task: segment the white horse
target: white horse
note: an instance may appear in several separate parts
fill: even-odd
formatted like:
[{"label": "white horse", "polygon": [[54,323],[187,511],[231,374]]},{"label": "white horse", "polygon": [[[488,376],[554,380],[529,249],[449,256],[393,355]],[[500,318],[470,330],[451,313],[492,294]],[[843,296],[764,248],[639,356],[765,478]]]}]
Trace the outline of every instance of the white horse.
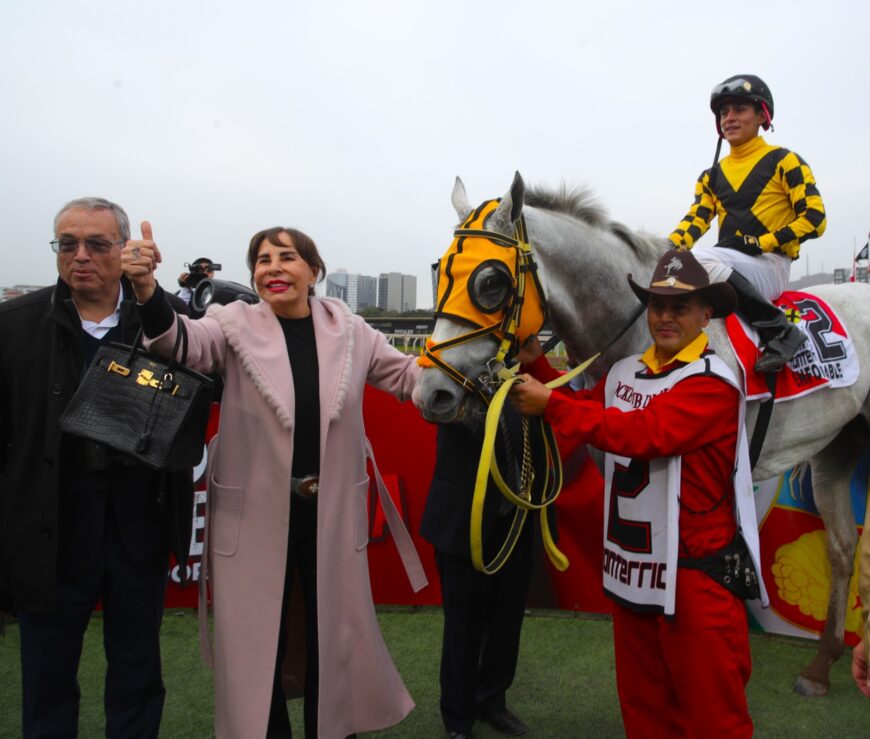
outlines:
[{"label": "white horse", "polygon": [[[824,523],[831,574],[828,615],[815,657],[796,680],[795,691],[807,696],[827,694],[829,667],[843,654],[845,615],[857,535],[849,497],[850,474],[863,448],[870,443],[870,285],[854,284],[814,286],[813,291],[846,319],[862,370],[858,382],[848,388],[826,389],[774,406],[767,437],[753,475],[756,480],[769,479],[809,459],[816,505]],[[668,243],[664,239],[636,233],[608,219],[586,191],[526,189],[518,172],[510,189],[483,227],[488,231],[511,236],[522,213],[549,308],[549,321],[572,355],[582,360],[604,348],[638,309],[638,300],[627,284],[627,273],[644,285]],[[418,402],[426,419],[435,422],[453,422],[472,415],[479,400],[437,368],[424,369],[418,388]],[[442,351],[441,358],[472,380],[487,374],[487,363],[495,354],[497,340],[490,335]],[[650,341],[645,320],[639,320],[586,371],[587,386],[595,383],[618,358],[643,351]],[[707,330],[711,344],[737,375],[741,376],[722,321],[712,321]],[[431,338],[435,344],[468,332],[470,327],[440,317]],[[462,224],[472,210],[461,180],[457,178],[451,199]],[[751,438],[760,403],[752,402],[747,407],[747,427]]]}]

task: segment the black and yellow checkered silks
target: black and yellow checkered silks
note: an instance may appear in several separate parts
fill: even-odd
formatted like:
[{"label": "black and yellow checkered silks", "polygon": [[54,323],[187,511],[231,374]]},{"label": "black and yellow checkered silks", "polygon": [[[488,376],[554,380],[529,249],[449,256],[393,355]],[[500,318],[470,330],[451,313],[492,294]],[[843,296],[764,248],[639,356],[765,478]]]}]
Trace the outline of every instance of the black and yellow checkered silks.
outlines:
[{"label": "black and yellow checkered silks", "polygon": [[827,226],[824,205],[809,165],[797,154],[787,149],[768,145],[760,136],[736,148],[713,168],[704,171],[696,183],[694,201],[688,213],[668,237],[678,247],[692,247],[707,230],[714,216],[719,218],[719,240],[736,235],[751,235],[758,238],[760,247],[764,252],[779,251],[794,259],[798,257],[801,243],[821,235]]}]

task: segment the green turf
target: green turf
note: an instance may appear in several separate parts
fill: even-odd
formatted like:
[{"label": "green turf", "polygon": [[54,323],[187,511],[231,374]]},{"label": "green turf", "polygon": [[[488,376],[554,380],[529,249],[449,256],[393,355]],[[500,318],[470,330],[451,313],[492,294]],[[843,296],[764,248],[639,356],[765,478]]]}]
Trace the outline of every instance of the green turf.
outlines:
[{"label": "green turf", "polygon": [[[525,622],[517,677],[508,697],[510,707],[531,726],[529,737],[559,738],[590,737],[597,739],[623,736],[614,683],[613,652],[609,619],[561,612],[532,612]],[[870,737],[870,703],[860,695],[850,680],[848,660],[844,657],[833,667],[831,691],[827,698],[805,700],[790,690],[797,672],[813,656],[813,642],[752,634],[753,674],[747,693],[758,737]],[[389,730],[366,735],[370,737],[416,737],[437,739],[443,735],[438,712],[438,668],[442,619],[439,609],[380,609],[379,616],[387,644],[418,706],[402,724]],[[167,696],[161,736],[172,739],[193,739],[212,736],[212,680],[198,653],[196,615],[191,611],[170,611],[165,616],[162,637]],[[101,641],[101,619],[96,615],[88,629],[80,673],[82,693],[80,736],[87,739],[103,736],[102,687],[104,668]],[[0,637],[0,738],[20,737],[20,674],[17,625],[11,624],[5,637]],[[292,701],[291,718],[301,737],[301,702]],[[475,726],[475,738],[488,739],[500,736],[486,726]]]}]

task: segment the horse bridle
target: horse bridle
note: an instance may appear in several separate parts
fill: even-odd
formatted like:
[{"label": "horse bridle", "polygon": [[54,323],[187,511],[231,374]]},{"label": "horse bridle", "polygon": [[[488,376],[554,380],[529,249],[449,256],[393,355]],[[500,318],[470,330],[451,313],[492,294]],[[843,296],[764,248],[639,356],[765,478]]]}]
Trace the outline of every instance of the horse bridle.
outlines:
[{"label": "horse bridle", "polygon": [[[428,339],[423,351],[423,357],[446,374],[466,391],[477,395],[484,404],[488,405],[497,387],[512,375],[507,369],[507,363],[519,350],[519,339],[517,334],[521,321],[526,294],[527,277],[531,277],[534,282],[541,305],[541,311],[546,316],[547,306],[545,296],[537,272],[538,268],[528,239],[525,219],[522,214],[515,225],[513,237],[480,228],[467,227],[478,218],[483,209],[494,201],[488,201],[470,214],[461,227],[454,230],[454,237],[460,240],[467,237],[481,238],[496,245],[516,249],[516,273],[514,290],[503,310],[503,318],[493,323],[438,343]],[[487,363],[487,372],[476,378],[470,378],[439,356],[445,350],[490,334],[500,335],[501,339],[496,354]],[[533,333],[537,333],[541,326],[537,326]]]},{"label": "horse bridle", "polygon": [[[498,201],[487,201],[469,215],[461,226],[454,231],[454,249],[444,266],[444,277],[449,280],[440,296],[439,309],[451,317],[463,318],[460,312],[451,312],[451,300],[463,301],[458,299],[464,276],[467,296],[473,298],[473,278],[453,271],[455,257],[463,253],[464,238],[483,239],[491,245],[515,250],[512,275],[513,286],[501,310],[501,319],[436,344],[429,339],[421,357],[423,366],[436,366],[466,391],[477,395],[488,409],[470,516],[470,543],[472,564],[477,570],[489,574],[497,572],[509,558],[518,540],[529,512],[540,512],[543,543],[549,558],[558,569],[564,570],[569,563],[556,545],[548,524],[546,508],[554,502],[562,487],[562,470],[553,433],[542,419],[535,419],[542,435],[545,458],[544,473],[536,482],[529,438],[532,420],[522,417],[522,448],[519,455],[518,489],[513,489],[501,473],[495,450],[497,429],[502,423],[501,412],[509,390],[517,378],[507,367],[525,337],[539,332],[546,314],[546,303],[529,241],[524,216],[517,219],[512,237],[478,227],[493,211]],[[484,560],[482,525],[484,504],[490,479],[514,508],[510,529],[494,558],[488,562]],[[487,370],[477,378],[470,378],[441,357],[442,351],[491,334],[501,338],[496,353],[486,364]],[[523,310],[527,299],[541,301],[527,312],[523,323]],[[482,312],[473,313],[476,322],[485,316]]]},{"label": "horse bridle", "polygon": [[[482,239],[493,245],[516,249],[513,291],[501,309],[503,314],[500,320],[438,343],[428,340],[419,364],[437,367],[466,391],[476,394],[487,408],[484,438],[475,482],[470,522],[471,561],[476,570],[489,574],[497,572],[512,554],[529,511],[539,512],[543,542],[549,559],[557,569],[564,570],[569,562],[558,549],[547,521],[546,508],[556,500],[562,487],[562,468],[554,433],[542,417],[534,420],[542,439],[545,457],[544,476],[536,484],[529,441],[531,418],[523,416],[522,464],[517,490],[512,489],[501,474],[495,452],[496,430],[501,421],[501,412],[510,389],[520,379],[506,366],[516,353],[523,338],[539,331],[546,316],[546,302],[522,214],[515,224],[513,237],[475,227],[494,211],[495,201],[486,201],[468,216],[460,228],[454,231],[455,244],[444,268],[444,274],[450,281],[439,294],[441,315],[463,317],[460,313],[449,312],[455,286],[452,260],[462,252],[463,240],[470,237]],[[492,560],[488,562],[484,559],[482,526],[484,505],[490,478],[515,509],[509,532]],[[440,356],[442,351],[490,334],[501,336],[497,352],[487,363],[487,371],[476,379],[470,378]],[[599,357],[600,352],[547,386],[557,387],[583,371]],[[535,324],[540,309],[540,325],[523,324],[523,310],[527,297],[535,292],[540,303],[525,317]],[[643,311],[642,307],[608,347],[617,341]],[[473,294],[472,275],[466,279],[466,293]],[[529,277],[533,280],[534,290],[527,290]],[[478,321],[483,313],[472,313]],[[467,310],[468,306],[461,302],[459,308]]]}]

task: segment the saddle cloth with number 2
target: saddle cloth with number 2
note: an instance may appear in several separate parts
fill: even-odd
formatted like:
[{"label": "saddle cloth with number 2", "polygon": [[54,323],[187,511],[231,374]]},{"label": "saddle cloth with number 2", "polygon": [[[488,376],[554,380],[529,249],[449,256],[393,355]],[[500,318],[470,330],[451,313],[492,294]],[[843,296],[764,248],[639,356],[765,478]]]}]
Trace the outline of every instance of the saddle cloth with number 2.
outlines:
[{"label": "saddle cloth with number 2", "polygon": [[[858,359],[848,332],[831,307],[819,298],[806,292],[786,291],[773,302],[783,311],[788,319],[807,335],[807,340],[795,356],[778,375],[775,402],[796,398],[826,387],[848,387],[857,381],[859,370]],[[770,396],[764,376],[755,372],[753,366],[760,355],[757,332],[735,314],[726,317],[726,325],[730,341],[743,371],[747,400],[764,400]]]}]

